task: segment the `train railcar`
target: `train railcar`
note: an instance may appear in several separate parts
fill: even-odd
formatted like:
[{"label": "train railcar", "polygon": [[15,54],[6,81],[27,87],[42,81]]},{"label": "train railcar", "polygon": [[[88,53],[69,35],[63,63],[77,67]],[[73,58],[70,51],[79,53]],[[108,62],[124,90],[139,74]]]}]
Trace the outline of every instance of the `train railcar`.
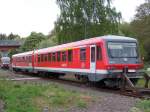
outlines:
[{"label": "train railcar", "polygon": [[79,79],[84,79],[97,82],[98,81],[102,81],[108,82],[113,84],[121,77],[122,73],[125,68],[127,69],[128,75],[131,79],[135,80],[139,78],[140,78],[139,71],[143,66],[138,50],[138,43],[136,39],[128,37],[119,36],[111,35],[106,35],[108,36],[97,37],[83,40],[66,44],[56,46],[37,50],[32,51],[24,53],[14,55],[12,58],[13,59],[12,64],[13,69],[16,70],[23,70],[32,72],[37,73],[59,73],[57,74],[62,73],[62,74],[69,73],[74,73],[78,80]]},{"label": "train railcar", "polygon": [[10,63],[10,58],[8,57],[1,57],[1,66],[0,64],[1,68],[8,69],[9,69]]},{"label": "train railcar", "polygon": [[22,71],[33,72],[33,51],[28,51],[30,52],[20,53],[12,56],[12,67],[14,71]]}]

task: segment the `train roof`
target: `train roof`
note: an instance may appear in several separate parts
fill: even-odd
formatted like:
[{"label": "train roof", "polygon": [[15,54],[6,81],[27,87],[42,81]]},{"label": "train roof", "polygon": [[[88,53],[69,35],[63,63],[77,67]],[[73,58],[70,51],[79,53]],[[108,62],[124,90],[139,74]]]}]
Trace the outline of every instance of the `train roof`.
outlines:
[{"label": "train roof", "polygon": [[[103,40],[107,41],[111,40],[109,41],[114,40],[119,40],[124,41],[122,40],[127,41],[132,41],[136,42],[137,40],[133,38],[129,37],[120,36],[112,35],[105,35],[107,36],[93,37],[95,38],[86,39],[75,42],[73,42],[65,44],[55,46],[46,48],[40,49],[34,51],[35,54],[40,54],[50,52],[55,52],[61,50],[65,50],[70,49],[76,47],[83,47],[95,43],[101,42]],[[33,51],[28,51],[30,52],[20,53],[12,56],[18,56],[29,55],[33,53]]]},{"label": "train roof", "polygon": [[5,60],[6,58],[6,60],[11,58],[9,57],[2,57],[0,58]]},{"label": "train roof", "polygon": [[95,38],[85,39],[80,41],[74,42],[69,43],[56,46],[45,48],[37,50],[35,50],[36,55],[37,53],[39,54],[49,52],[54,52],[56,51],[70,49],[76,47],[81,47],[92,44],[93,43],[97,43],[102,41],[103,40],[107,40],[105,41],[112,40],[118,40],[122,41],[120,40],[129,41],[136,41],[136,39],[129,37],[120,36],[110,35],[105,35],[107,36],[93,37]]},{"label": "train roof", "polygon": [[19,53],[12,56],[13,57],[20,57],[26,55],[32,55],[33,51],[27,51],[29,52]]},{"label": "train roof", "polygon": [[106,40],[121,40],[134,41],[138,41],[136,39],[129,37],[122,36],[110,35],[106,35],[108,36],[96,37],[99,38]]}]

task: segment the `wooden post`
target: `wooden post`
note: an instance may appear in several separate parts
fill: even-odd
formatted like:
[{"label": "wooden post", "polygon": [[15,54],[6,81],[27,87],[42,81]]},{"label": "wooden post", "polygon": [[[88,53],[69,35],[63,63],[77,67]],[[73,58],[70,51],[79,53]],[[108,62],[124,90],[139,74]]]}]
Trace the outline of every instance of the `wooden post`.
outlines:
[{"label": "wooden post", "polygon": [[145,83],[145,88],[148,88],[149,80],[150,80],[150,76],[146,73],[144,73]]}]

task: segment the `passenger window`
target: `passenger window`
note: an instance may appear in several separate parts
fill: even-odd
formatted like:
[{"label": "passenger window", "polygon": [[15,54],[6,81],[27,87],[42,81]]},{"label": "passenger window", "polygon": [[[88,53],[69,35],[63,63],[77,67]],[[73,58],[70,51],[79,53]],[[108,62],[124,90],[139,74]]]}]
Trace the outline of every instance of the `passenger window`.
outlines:
[{"label": "passenger window", "polygon": [[41,62],[45,61],[44,60],[44,56],[45,55],[41,54]]},{"label": "passenger window", "polygon": [[86,48],[81,48],[80,51],[80,59],[81,61],[85,61],[86,59]]},{"label": "passenger window", "polygon": [[62,53],[62,61],[65,62],[66,60],[66,52],[64,50]]},{"label": "passenger window", "polygon": [[29,63],[31,63],[32,59],[31,60],[31,56],[29,56]]},{"label": "passenger window", "polygon": [[60,52],[57,52],[57,61],[60,62]]},{"label": "passenger window", "polygon": [[72,50],[68,50],[68,61],[71,62],[73,58],[73,54]]},{"label": "passenger window", "polygon": [[102,60],[102,54],[101,47],[99,46],[97,46],[97,60]]},{"label": "passenger window", "polygon": [[52,53],[52,61],[55,62],[56,61],[56,57],[55,54],[57,53]]},{"label": "passenger window", "polygon": [[44,57],[44,61],[47,62],[47,54],[45,54]]},{"label": "passenger window", "polygon": [[48,56],[48,60],[50,63],[51,59],[51,53],[49,53]]},{"label": "passenger window", "polygon": [[40,64],[40,55],[38,55],[38,61]]},{"label": "passenger window", "polygon": [[25,57],[24,56],[22,60],[25,61]]}]

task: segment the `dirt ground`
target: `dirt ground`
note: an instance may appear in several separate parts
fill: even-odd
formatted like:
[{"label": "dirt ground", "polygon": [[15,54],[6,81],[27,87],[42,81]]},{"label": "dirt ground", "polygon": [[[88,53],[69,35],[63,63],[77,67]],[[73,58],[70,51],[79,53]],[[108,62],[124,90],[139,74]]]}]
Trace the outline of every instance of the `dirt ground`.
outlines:
[{"label": "dirt ground", "polygon": [[0,102],[0,112],[4,112],[4,103],[1,99]]},{"label": "dirt ground", "polygon": [[[61,84],[57,82],[54,83],[57,83],[62,86],[64,86],[62,87],[70,91],[76,91],[80,92],[84,94],[85,93],[95,97],[96,101],[91,105],[88,107],[84,109],[72,108],[67,111],[69,112],[130,112],[130,110],[139,100],[140,99],[124,96],[112,93],[108,93],[106,92],[93,90],[89,88],[83,88],[75,86],[65,84]],[[8,71],[0,70],[0,79],[4,78],[11,79],[15,78],[15,77],[19,78],[20,77],[31,77],[30,75],[26,75],[18,74]],[[0,99],[0,112],[3,112],[3,104],[4,104]],[[51,81],[49,80],[42,81],[38,80],[37,81],[37,82],[42,83],[51,83]],[[63,112],[61,109],[59,112]]]}]

